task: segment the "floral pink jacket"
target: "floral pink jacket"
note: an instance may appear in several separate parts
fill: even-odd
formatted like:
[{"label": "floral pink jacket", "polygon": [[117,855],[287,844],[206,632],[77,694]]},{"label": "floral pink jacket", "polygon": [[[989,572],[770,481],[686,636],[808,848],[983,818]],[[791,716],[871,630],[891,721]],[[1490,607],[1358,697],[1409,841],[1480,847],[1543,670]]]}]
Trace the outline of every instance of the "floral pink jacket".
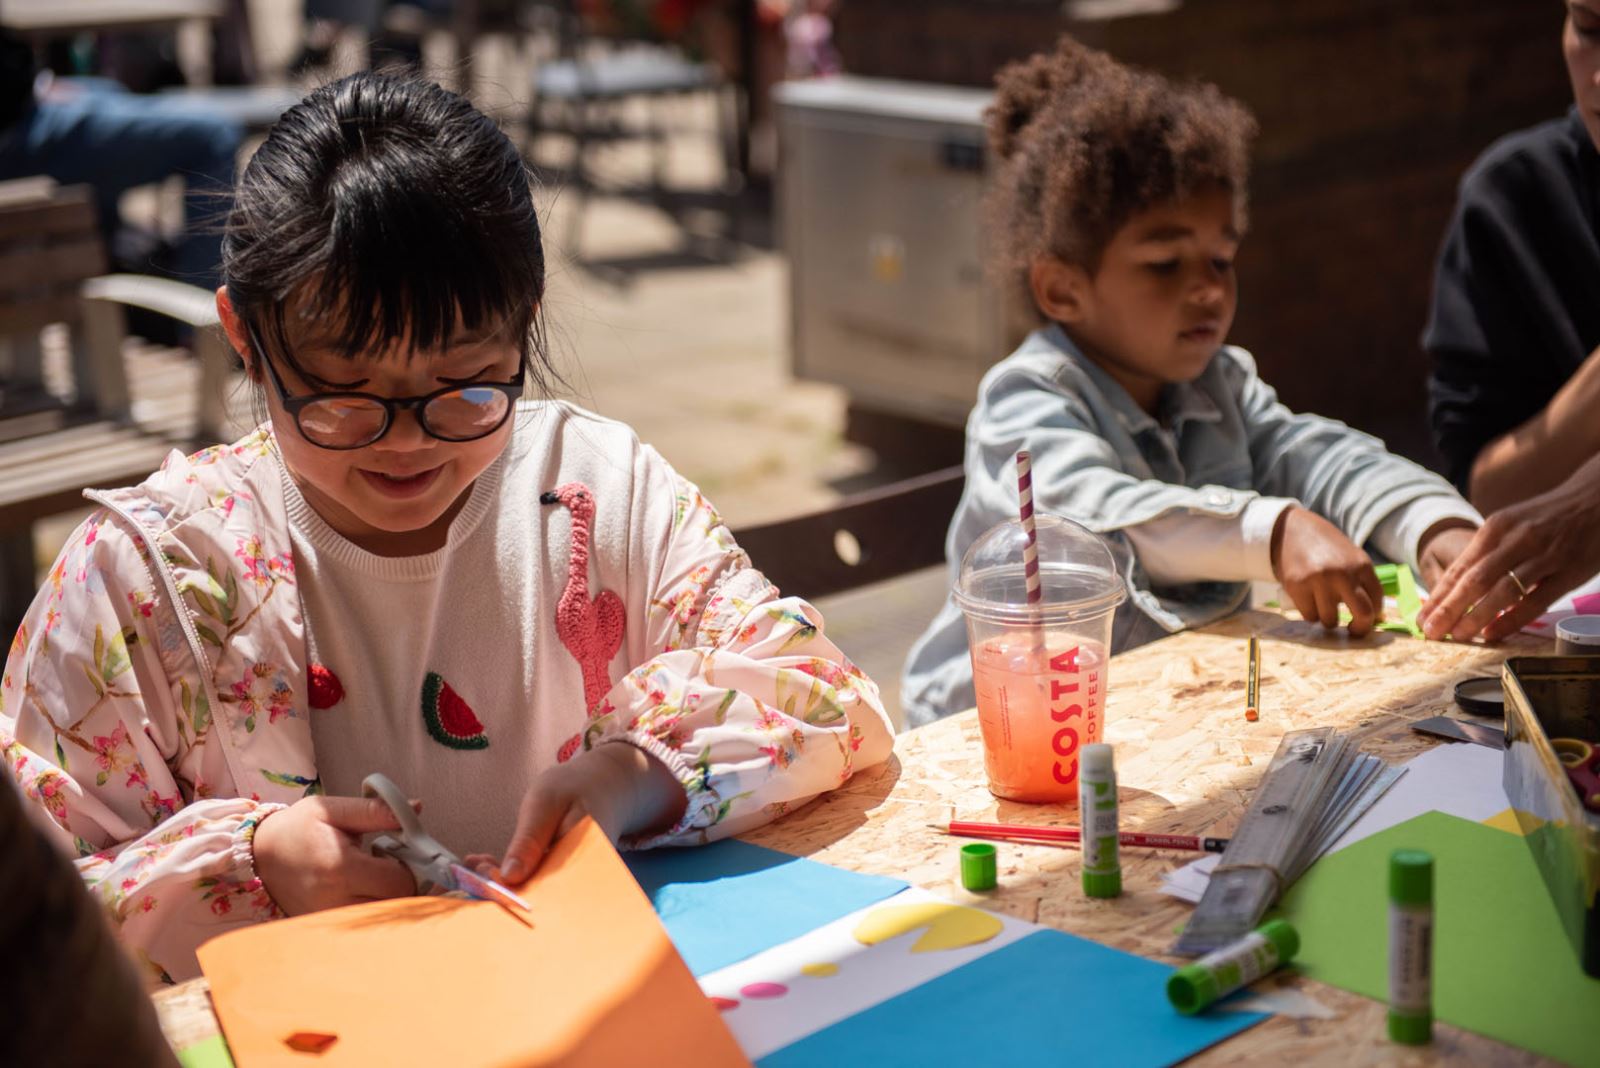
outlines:
[{"label": "floral pink jacket", "polygon": [[[140,487],[88,494],[102,506],[71,536],[13,641],[0,683],[0,753],[27,797],[42,809],[154,981],[174,982],[197,974],[194,949],[224,929],[280,915],[252,867],[251,835],[264,814],[320,789],[307,709],[307,658],[282,488],[269,431],[186,457],[176,453]],[[680,825],[654,843],[703,841],[759,825],[888,757],[893,737],[875,687],[821,633],[820,618],[805,602],[784,598],[752,568],[703,497],[681,482],[669,574],[681,588],[663,589],[639,612],[661,653],[619,679],[580,730],[585,746],[626,739],[661,757],[683,782],[690,801]],[[764,666],[735,692],[704,682],[719,654]]]}]

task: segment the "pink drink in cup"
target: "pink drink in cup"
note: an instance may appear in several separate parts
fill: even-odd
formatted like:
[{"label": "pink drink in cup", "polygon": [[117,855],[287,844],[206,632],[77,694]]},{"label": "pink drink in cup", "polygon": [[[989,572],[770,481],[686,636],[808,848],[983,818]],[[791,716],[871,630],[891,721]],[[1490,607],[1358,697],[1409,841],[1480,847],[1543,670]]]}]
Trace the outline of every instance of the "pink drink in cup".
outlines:
[{"label": "pink drink in cup", "polygon": [[955,596],[966,617],[986,769],[991,792],[1002,798],[1030,802],[1077,802],[1078,751],[1102,737],[1112,619],[1126,592],[1108,548],[1094,533],[1060,516],[1036,516],[1042,595],[1036,604],[1028,604],[1023,562],[1024,531],[1018,520],[1000,524],[981,537],[966,554]]}]

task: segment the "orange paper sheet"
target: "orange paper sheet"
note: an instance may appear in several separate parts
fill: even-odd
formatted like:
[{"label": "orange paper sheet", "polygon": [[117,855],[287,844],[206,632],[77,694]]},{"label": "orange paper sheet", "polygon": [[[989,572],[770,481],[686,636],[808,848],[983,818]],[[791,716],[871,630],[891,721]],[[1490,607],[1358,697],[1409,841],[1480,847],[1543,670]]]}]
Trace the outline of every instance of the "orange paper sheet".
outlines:
[{"label": "orange paper sheet", "polygon": [[[520,893],[533,909],[529,927],[493,903],[418,896],[322,912],[233,931],[201,946],[199,956],[226,1039],[239,1068],[316,1065],[608,1066],[642,1064],[711,1068],[750,1065],[670,942],[649,902],[598,827],[589,819],[565,837]],[[297,1052],[284,1041],[297,1031],[333,1034],[338,1038],[321,1053]]]}]

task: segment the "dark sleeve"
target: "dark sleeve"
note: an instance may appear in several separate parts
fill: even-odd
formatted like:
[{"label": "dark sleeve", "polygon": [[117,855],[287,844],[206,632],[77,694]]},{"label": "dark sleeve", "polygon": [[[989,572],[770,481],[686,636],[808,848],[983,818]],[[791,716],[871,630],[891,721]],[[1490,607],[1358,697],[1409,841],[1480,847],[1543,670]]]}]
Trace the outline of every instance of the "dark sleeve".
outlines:
[{"label": "dark sleeve", "polygon": [[1422,342],[1432,361],[1428,395],[1433,436],[1451,481],[1465,494],[1473,463],[1485,445],[1539,413],[1566,379],[1568,352],[1576,348],[1570,310],[1562,296],[1562,280],[1551,274],[1572,238],[1558,231],[1581,222],[1576,216],[1573,191],[1527,158],[1515,156],[1476,166],[1462,182],[1460,196],[1436,266],[1432,307]]}]

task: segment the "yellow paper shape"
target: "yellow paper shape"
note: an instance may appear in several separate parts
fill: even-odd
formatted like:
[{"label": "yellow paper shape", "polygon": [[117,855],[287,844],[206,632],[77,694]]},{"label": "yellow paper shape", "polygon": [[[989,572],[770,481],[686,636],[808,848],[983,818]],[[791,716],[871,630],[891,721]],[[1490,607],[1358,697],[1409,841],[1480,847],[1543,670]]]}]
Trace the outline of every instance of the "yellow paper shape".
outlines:
[{"label": "yellow paper shape", "polygon": [[1481,821],[1484,825],[1522,837],[1526,832],[1518,819],[1516,809],[1508,808],[1487,819]]},{"label": "yellow paper shape", "polygon": [[864,915],[853,932],[854,938],[866,945],[874,945],[919,928],[927,928],[911,948],[913,953],[962,948],[989,940],[1003,930],[1003,924],[996,916],[983,910],[937,902],[922,903],[879,907]]},{"label": "yellow paper shape", "polygon": [[[676,952],[647,899],[597,825],[587,819],[561,840],[520,894],[533,907],[530,927],[494,903],[439,897],[410,897],[320,912],[234,931],[205,943],[198,952],[220,1022],[238,1068],[286,1065],[355,1066],[419,1064],[583,1068],[626,1064],[749,1067],[748,1061]],[[299,1030],[332,1033],[339,1039],[319,1055],[294,1052],[283,1040]]]}]

